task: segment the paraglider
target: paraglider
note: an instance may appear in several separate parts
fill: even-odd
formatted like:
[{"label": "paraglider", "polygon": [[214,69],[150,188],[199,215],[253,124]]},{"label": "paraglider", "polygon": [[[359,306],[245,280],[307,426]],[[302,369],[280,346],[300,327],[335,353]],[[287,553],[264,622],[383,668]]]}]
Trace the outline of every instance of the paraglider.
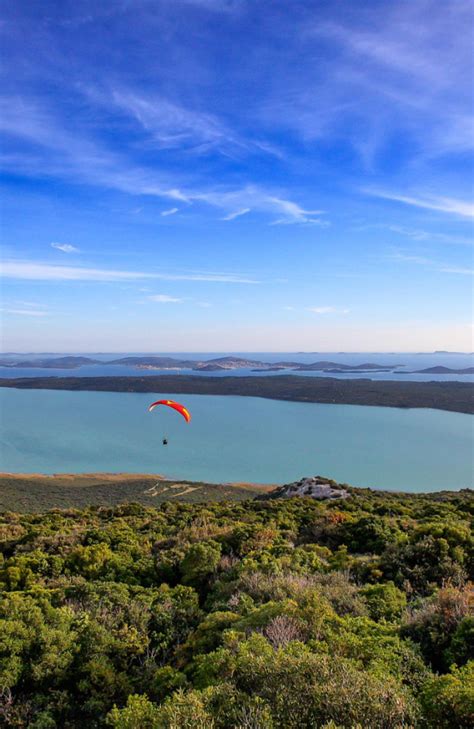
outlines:
[{"label": "paraglider", "polygon": [[173,408],[183,416],[188,423],[191,419],[191,416],[188,410],[181,404],[171,400],[160,400],[153,403],[149,406],[148,411],[150,412],[159,405],[164,405]]},{"label": "paraglider", "polygon": [[[171,400],[160,400],[151,404],[148,409],[149,412],[153,411],[158,405],[164,405],[169,407],[175,410],[180,413],[187,422],[191,421],[191,416],[189,412],[186,407],[181,404]],[[168,439],[166,436],[162,438],[162,445],[164,446],[168,445]]]}]

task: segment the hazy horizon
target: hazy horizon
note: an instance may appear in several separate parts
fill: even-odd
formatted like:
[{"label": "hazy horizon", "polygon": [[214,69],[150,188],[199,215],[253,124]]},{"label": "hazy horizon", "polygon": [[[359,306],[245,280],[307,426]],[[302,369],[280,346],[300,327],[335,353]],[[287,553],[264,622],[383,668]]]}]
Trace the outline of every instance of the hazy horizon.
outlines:
[{"label": "hazy horizon", "polygon": [[472,351],[439,350],[429,351],[401,350],[289,350],[282,349],[276,350],[216,350],[212,351],[196,350],[138,350],[134,351],[121,349],[112,351],[74,350],[61,350],[39,351],[26,350],[22,352],[18,351],[10,351],[0,352],[0,356],[23,354],[35,355],[54,355],[58,354],[73,355],[84,355],[88,354],[105,355],[123,354],[132,355],[176,355],[181,354],[220,355],[224,352],[230,356],[234,355],[249,354],[303,354],[307,355],[316,354],[336,354],[345,355],[383,354],[440,355],[440,356],[449,354],[462,355],[474,355]]}]

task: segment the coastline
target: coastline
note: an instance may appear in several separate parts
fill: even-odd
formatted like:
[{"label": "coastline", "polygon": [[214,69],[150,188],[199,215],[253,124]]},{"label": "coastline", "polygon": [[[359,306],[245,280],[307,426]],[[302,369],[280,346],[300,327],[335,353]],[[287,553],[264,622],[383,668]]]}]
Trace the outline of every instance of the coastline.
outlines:
[{"label": "coastline", "polygon": [[287,375],[242,377],[236,376],[215,377],[192,375],[161,375],[144,377],[130,376],[74,377],[36,377],[0,379],[1,388],[112,392],[147,393],[167,392],[178,394],[215,395],[229,395],[311,403],[337,404],[405,408],[428,408],[474,415],[474,387],[472,383],[431,381],[421,382],[388,380],[319,378],[293,375]]},{"label": "coastline", "polygon": [[[166,504],[173,508],[181,503],[183,509],[194,504],[210,504],[220,502],[246,502],[253,500],[262,501],[268,497],[275,503],[272,493],[283,484],[277,483],[268,484],[241,482],[210,483],[190,480],[177,480],[151,474],[112,473],[108,472],[65,474],[24,473],[20,474],[0,472],[0,515],[10,512],[25,513],[44,513],[51,510],[106,509],[118,507],[134,508],[135,506],[152,507]],[[474,498],[474,490],[467,488],[447,490],[411,492],[398,489],[377,489],[344,484],[337,484],[350,492],[352,496],[380,500],[389,497],[410,501],[425,500],[440,502]]]},{"label": "coastline", "polygon": [[173,503],[209,503],[223,501],[245,501],[272,491],[281,484],[258,484],[242,482],[228,483],[210,483],[198,481],[171,479],[161,475],[146,474],[108,473],[73,473],[48,475],[39,473],[13,473],[1,472],[0,477],[0,514],[11,511],[24,513],[42,512],[54,509],[63,509],[106,508],[128,503],[146,506],[155,506],[164,502]]},{"label": "coastline", "polygon": [[[56,483],[65,482],[66,486],[75,485],[83,486],[106,482],[119,483],[141,480],[160,481],[169,483],[173,481],[178,481],[181,483],[202,483],[184,479],[181,481],[162,474],[116,472],[64,473],[59,472],[51,474],[31,472],[32,473],[0,472],[0,489],[2,480],[7,479],[22,481],[30,480],[28,481],[36,480],[45,482],[52,481]],[[237,482],[210,483],[207,485],[214,486],[222,486],[232,488],[239,488],[253,490],[269,491],[282,484],[272,483],[264,484],[252,482]]]}]

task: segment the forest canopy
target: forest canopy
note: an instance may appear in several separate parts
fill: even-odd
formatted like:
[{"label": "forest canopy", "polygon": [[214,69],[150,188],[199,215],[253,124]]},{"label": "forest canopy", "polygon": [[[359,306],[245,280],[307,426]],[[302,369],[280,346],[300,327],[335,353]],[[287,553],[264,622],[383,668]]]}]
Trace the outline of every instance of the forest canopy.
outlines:
[{"label": "forest canopy", "polygon": [[318,502],[308,498],[197,504],[166,502],[155,509],[134,503],[29,514],[0,513],[0,723],[10,727],[114,727],[118,729],[238,728],[435,727],[472,727],[474,720],[474,626],[472,580],[474,561],[472,522],[474,499],[472,491],[415,496],[352,489],[350,499]]}]

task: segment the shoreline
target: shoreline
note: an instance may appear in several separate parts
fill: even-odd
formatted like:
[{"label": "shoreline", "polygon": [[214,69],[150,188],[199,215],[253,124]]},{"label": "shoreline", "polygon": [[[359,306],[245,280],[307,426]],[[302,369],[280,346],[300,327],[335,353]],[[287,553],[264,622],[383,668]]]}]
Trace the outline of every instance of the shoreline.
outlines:
[{"label": "shoreline", "polygon": [[3,471],[0,475],[0,515],[6,512],[44,512],[54,509],[110,508],[128,504],[137,504],[150,507],[165,503],[171,504],[184,503],[207,503],[243,501],[264,496],[282,484],[256,484],[243,482],[227,483],[211,483],[186,479],[175,479],[150,474],[102,473],[98,472],[85,474],[56,474],[52,475],[33,473],[14,474]]},{"label": "shoreline", "polygon": [[[117,472],[102,472],[54,473],[50,474],[35,472],[24,472],[20,473],[12,472],[0,472],[0,489],[2,479],[22,481],[35,481],[52,482],[58,485],[71,486],[84,486],[102,484],[106,482],[120,483],[135,482],[139,480],[148,481],[157,481],[165,483],[203,483],[195,480],[174,478],[161,474]],[[234,482],[205,482],[211,486],[221,486],[229,488],[269,491],[283,484],[277,483],[260,483],[241,481]],[[65,484],[59,484],[62,480]],[[79,481],[84,483],[72,483]]]},{"label": "shoreline", "polygon": [[474,415],[474,387],[473,383],[430,381],[426,382],[400,381],[396,380],[346,379],[301,376],[297,375],[204,377],[196,375],[161,375],[144,377],[128,376],[76,377],[35,377],[0,379],[0,388],[111,392],[192,394],[201,395],[229,395],[297,402],[388,407],[408,409],[416,408],[441,410]]}]

